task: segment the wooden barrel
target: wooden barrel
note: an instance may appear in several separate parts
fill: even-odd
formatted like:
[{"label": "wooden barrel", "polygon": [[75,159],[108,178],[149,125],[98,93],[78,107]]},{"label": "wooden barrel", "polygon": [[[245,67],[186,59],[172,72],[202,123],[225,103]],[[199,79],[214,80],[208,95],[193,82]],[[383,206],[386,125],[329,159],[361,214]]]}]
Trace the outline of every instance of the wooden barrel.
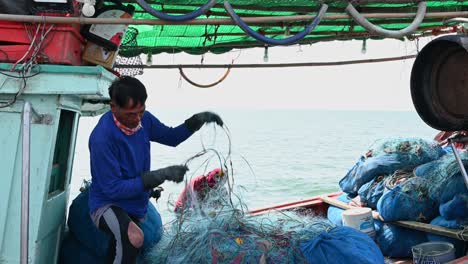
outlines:
[{"label": "wooden barrel", "polygon": [[413,66],[411,74],[411,94],[414,106],[420,117],[430,126],[438,130],[449,131],[468,130],[468,35],[454,35],[441,37],[432,41],[424,47],[418,55]]}]

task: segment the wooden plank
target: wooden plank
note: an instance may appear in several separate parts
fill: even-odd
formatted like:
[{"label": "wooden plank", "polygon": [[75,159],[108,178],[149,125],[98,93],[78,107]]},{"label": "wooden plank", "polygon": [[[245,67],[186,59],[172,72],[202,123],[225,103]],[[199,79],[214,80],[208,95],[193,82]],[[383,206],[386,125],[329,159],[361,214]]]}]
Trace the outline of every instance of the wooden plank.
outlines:
[{"label": "wooden plank", "polygon": [[[397,221],[393,222],[386,222],[407,228],[421,231],[435,234],[448,237],[454,238],[459,240],[468,241],[468,230],[463,230],[451,229],[434,225],[428,224],[412,221]],[[322,201],[331,205],[344,209],[349,209],[356,208],[349,205],[343,202],[330,198],[326,196],[322,196]],[[385,221],[383,219],[377,211],[373,210],[372,212],[373,218],[381,221]]]},{"label": "wooden plank", "polygon": [[[326,196],[322,196],[321,198],[323,202],[337,207],[343,209],[347,209],[358,208],[348,205],[348,204],[343,202]],[[372,213],[373,218],[380,221],[384,221],[384,220],[377,211],[373,210]]]},{"label": "wooden plank", "polygon": [[[267,213],[271,211],[276,211],[293,209],[298,208],[308,208],[312,207],[317,204],[322,203],[321,196],[315,196],[311,198],[304,200],[288,203],[275,206],[258,209],[252,210],[249,213],[252,215],[258,215]],[[327,197],[335,197],[339,196],[342,192],[337,192],[328,194],[327,193]]]}]

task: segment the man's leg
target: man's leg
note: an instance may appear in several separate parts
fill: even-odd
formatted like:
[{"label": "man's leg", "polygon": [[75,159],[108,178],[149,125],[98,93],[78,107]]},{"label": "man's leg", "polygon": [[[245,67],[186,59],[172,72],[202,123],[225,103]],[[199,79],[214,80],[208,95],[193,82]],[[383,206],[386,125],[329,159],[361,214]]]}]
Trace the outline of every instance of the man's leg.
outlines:
[{"label": "man's leg", "polygon": [[131,219],[125,211],[120,208],[115,206],[112,206],[103,213],[99,221],[99,228],[113,236],[115,240],[115,255],[112,264],[135,263],[139,250],[143,244],[144,236],[142,231]]}]

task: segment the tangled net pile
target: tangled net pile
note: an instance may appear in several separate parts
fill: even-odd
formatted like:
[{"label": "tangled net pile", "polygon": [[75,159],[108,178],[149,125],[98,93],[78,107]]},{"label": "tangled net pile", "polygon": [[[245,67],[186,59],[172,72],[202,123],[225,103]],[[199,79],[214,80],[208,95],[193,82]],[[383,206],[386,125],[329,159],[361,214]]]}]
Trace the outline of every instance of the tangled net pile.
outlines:
[{"label": "tangled net pile", "polygon": [[241,211],[233,210],[227,206],[221,210],[211,211],[207,215],[193,214],[183,219],[179,218],[166,230],[161,241],[156,246],[152,252],[147,255],[147,263],[308,263],[300,250],[300,243],[314,238],[321,233],[335,227],[326,220],[303,216],[291,212],[270,214],[263,216],[247,216]]},{"label": "tangled net pile", "polygon": [[[432,162],[427,163],[420,166],[415,169],[414,174],[419,177],[425,179],[428,186],[428,192],[431,198],[441,204],[442,204],[450,200],[457,195],[466,195],[468,194],[465,186],[463,177],[454,156],[450,154]],[[459,154],[466,170],[468,167],[468,153],[464,152]]]},{"label": "tangled net pile", "polygon": [[376,157],[389,154],[397,154],[400,161],[406,163],[407,166],[415,166],[427,162],[434,160],[445,154],[443,150],[439,147],[435,141],[430,141],[419,138],[393,138],[391,139],[382,139],[377,141],[371,146],[370,151],[373,157]]},{"label": "tangled net pile", "polygon": [[247,207],[242,201],[241,197],[233,192],[234,181],[230,151],[226,157],[222,157],[215,149],[206,149],[202,143],[204,150],[188,160],[186,165],[195,159],[210,154],[214,154],[202,163],[207,172],[210,161],[213,156],[226,173],[225,177],[226,181],[223,186],[211,190],[201,204],[195,198],[191,202],[191,206],[176,214],[176,219],[165,225],[164,231],[161,241],[145,257],[145,263],[308,263],[301,252],[300,243],[315,238],[321,233],[336,227],[326,219],[290,212],[273,212],[258,216],[252,216],[247,213]]}]

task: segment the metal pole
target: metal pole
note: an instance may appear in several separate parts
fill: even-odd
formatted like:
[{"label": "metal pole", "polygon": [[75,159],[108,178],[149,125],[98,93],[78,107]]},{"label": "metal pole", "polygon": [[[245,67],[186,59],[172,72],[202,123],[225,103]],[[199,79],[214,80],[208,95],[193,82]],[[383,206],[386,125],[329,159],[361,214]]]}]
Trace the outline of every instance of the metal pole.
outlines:
[{"label": "metal pole", "polygon": [[29,181],[30,177],[30,137],[31,115],[31,106],[29,102],[25,102],[23,110],[22,139],[22,166],[21,199],[21,226],[20,253],[20,264],[28,264],[28,252],[29,230],[29,189],[30,185]]},{"label": "metal pole", "polygon": [[153,65],[149,66],[145,65],[129,65],[127,64],[115,65],[115,68],[132,68],[155,69],[176,69],[185,68],[183,69],[192,68],[198,69],[211,68],[245,68],[249,69],[256,68],[277,68],[300,67],[310,67],[331,66],[350,65],[355,64],[374,63],[394,61],[410,59],[416,58],[417,55],[407,55],[403,56],[384,58],[380,58],[360,60],[341,61],[325,62],[313,62],[299,63],[257,64],[182,64],[176,65],[178,64]]},{"label": "metal pole", "polygon": [[[198,19],[182,22],[173,22],[156,19],[132,19],[110,18],[96,18],[74,17],[63,17],[41,16],[22,15],[0,14],[0,21],[8,21],[38,23],[69,24],[114,24],[137,25],[234,25],[234,22],[229,18]],[[300,21],[313,19],[316,16],[310,15],[294,15],[292,16],[256,17],[247,17],[241,18],[247,23],[259,23],[263,24],[274,23],[282,23]],[[392,19],[414,17],[415,13],[363,13],[362,16],[368,19],[377,19],[394,18]],[[468,11],[456,11],[454,12],[429,12],[425,14],[425,19],[433,18],[446,19],[458,17],[468,17]],[[323,16],[323,20],[353,19],[347,14],[331,14]]]},{"label": "metal pole", "polygon": [[455,156],[457,162],[460,168],[462,175],[464,178],[465,184],[468,190],[468,176],[464,166],[457,149],[456,148],[453,141],[449,139],[450,145]]}]

